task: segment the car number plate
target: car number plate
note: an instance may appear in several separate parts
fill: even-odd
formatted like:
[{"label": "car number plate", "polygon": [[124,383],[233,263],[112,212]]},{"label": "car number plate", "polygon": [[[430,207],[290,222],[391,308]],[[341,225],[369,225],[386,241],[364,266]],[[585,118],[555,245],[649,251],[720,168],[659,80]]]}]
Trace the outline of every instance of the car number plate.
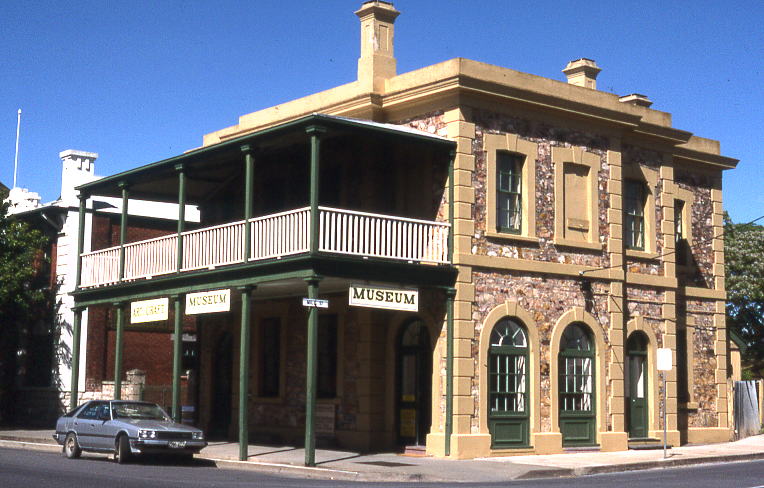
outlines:
[{"label": "car number plate", "polygon": [[186,446],[186,441],[170,441],[169,443],[169,447],[172,448],[185,448]]}]

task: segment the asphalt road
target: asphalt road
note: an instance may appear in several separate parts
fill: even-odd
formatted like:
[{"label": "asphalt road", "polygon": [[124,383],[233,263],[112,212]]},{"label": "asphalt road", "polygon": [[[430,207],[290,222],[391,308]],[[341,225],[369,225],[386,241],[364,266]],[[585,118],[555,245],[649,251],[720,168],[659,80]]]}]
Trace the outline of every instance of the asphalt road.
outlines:
[{"label": "asphalt road", "polygon": [[[87,456],[75,461],[65,459],[58,453],[0,448],[0,488],[91,487],[125,488],[142,487],[162,488],[177,487],[234,487],[255,486],[259,488],[281,487],[288,488],[364,486],[377,488],[418,487],[443,487],[445,483],[360,483],[280,477],[260,473],[253,470],[219,469],[211,462],[200,460],[187,464],[181,464],[168,460],[141,461],[127,465],[119,465],[104,457]],[[608,487],[650,488],[663,487],[717,488],[724,487],[747,488],[764,486],[764,461],[706,465],[688,468],[663,469],[573,478],[518,481],[507,483],[457,483],[452,486],[462,487],[495,486],[524,487],[585,487],[589,488]]]}]

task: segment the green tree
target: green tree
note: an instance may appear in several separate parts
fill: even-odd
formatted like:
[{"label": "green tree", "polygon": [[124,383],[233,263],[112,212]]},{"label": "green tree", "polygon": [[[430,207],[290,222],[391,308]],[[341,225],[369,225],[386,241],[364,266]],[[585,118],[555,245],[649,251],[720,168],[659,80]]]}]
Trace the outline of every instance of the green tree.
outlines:
[{"label": "green tree", "polygon": [[746,343],[748,347],[744,361],[756,377],[762,377],[764,372],[764,227],[755,223],[735,224],[725,213],[724,228],[727,301],[726,311],[728,328],[735,331]]},{"label": "green tree", "polygon": [[12,402],[10,395],[17,373],[17,353],[21,336],[36,321],[50,313],[50,285],[47,273],[47,258],[44,252],[47,240],[43,234],[22,221],[8,216],[8,207],[5,202],[0,207],[0,422],[7,420]]}]

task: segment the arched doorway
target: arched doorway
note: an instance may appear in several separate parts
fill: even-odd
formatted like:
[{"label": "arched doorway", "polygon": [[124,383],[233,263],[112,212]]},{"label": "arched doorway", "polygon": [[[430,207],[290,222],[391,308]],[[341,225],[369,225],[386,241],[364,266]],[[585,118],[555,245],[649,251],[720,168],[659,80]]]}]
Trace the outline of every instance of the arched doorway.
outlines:
[{"label": "arched doorway", "polygon": [[644,438],[648,437],[648,400],[647,353],[648,339],[644,333],[638,331],[631,334],[627,342],[626,350],[627,354],[625,380],[627,430],[631,439]]},{"label": "arched doorway", "polygon": [[226,331],[219,336],[215,344],[213,359],[213,373],[211,415],[208,435],[212,437],[227,438],[232,414],[232,404],[233,342],[231,333]]},{"label": "arched doorway", "polygon": [[431,401],[432,353],[429,334],[427,328],[421,320],[414,319],[404,324],[398,337],[397,352],[397,397],[396,420],[399,445],[423,446],[431,423]]},{"label": "arched doorway", "polygon": [[492,449],[529,446],[529,416],[528,387],[529,365],[527,333],[522,325],[514,320],[506,318],[496,323],[491,333],[488,364],[489,404],[488,408],[489,416],[488,422],[491,439]]},{"label": "arched doorway", "polygon": [[582,446],[595,444],[595,428],[596,424],[595,403],[595,347],[591,332],[584,323],[573,323],[566,328],[562,335],[558,360],[559,370],[558,388],[559,406],[559,422],[564,446]]}]

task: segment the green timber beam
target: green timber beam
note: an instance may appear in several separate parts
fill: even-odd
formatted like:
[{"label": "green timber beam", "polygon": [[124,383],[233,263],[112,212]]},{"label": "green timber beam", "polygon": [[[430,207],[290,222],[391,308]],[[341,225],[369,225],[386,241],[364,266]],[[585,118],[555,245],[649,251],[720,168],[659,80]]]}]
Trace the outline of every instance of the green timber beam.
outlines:
[{"label": "green timber beam", "polygon": [[250,286],[240,287],[241,295],[241,320],[240,343],[239,399],[239,461],[245,461],[248,456],[248,409],[249,387],[250,340],[250,315],[251,295],[253,287]]},{"label": "green timber beam", "polygon": [[116,311],[116,328],[115,351],[114,378],[114,399],[121,400],[122,370],[123,340],[124,330],[124,303],[115,303]]},{"label": "green timber beam", "polygon": [[181,423],[180,386],[182,350],[182,329],[185,295],[173,295],[174,307],[174,332],[173,355],[172,401],[172,414],[173,420],[177,423]]},{"label": "green timber beam", "polygon": [[[318,330],[318,309],[313,305],[309,310],[307,337],[306,374],[306,409],[305,432],[305,466],[315,466],[315,411],[317,392],[316,393],[317,379],[317,352]],[[321,278],[316,275],[306,279],[308,286],[308,297],[312,299],[318,298],[319,284]]]},{"label": "green timber beam", "polygon": [[446,325],[447,329],[446,336],[447,347],[446,358],[446,416],[444,426],[444,444],[445,456],[450,456],[451,435],[453,430],[453,385],[454,335],[454,322],[453,318],[454,300],[457,291],[453,288],[446,289]]},{"label": "green timber beam", "polygon": [[178,173],[178,212],[177,231],[176,272],[180,273],[183,266],[183,233],[185,230],[185,218],[186,196],[186,181],[185,166],[182,164],[178,164],[174,167]]},{"label": "green timber beam", "polygon": [[320,142],[321,136],[327,131],[324,127],[312,125],[306,128],[306,132],[310,137],[310,184],[309,191],[310,213],[310,254],[313,255],[317,254],[319,247],[319,199],[320,159]]},{"label": "green timber beam", "polygon": [[245,161],[244,215],[245,225],[244,233],[243,237],[244,241],[243,246],[244,252],[243,261],[246,262],[250,259],[251,253],[251,226],[250,221],[253,216],[253,186],[254,158],[252,152],[252,148],[248,145],[242,145],[241,150],[244,155]]},{"label": "green timber beam", "polygon": [[82,308],[78,307],[73,308],[74,313],[72,339],[72,360],[71,375],[70,410],[73,410],[78,404],[79,371],[80,353],[81,331]]},{"label": "green timber beam", "polygon": [[126,183],[122,182],[118,185],[121,190],[122,200],[120,227],[119,274],[119,280],[122,281],[125,275],[125,249],[124,247],[126,239],[129,195],[128,186]]},{"label": "green timber beam", "polygon": [[79,202],[78,227],[77,254],[76,267],[76,276],[75,289],[79,288],[81,284],[82,264],[82,255],[84,251],[84,244],[85,222],[87,195],[81,192],[78,194]]}]

